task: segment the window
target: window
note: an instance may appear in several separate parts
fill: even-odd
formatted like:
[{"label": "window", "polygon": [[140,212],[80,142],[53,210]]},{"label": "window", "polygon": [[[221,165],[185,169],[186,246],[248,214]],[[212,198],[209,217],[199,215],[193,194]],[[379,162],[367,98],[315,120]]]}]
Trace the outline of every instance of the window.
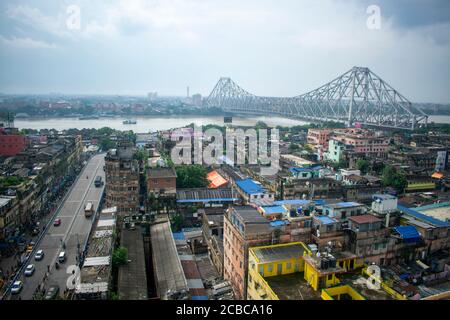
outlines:
[{"label": "window", "polygon": [[333,274],[329,274],[327,277],[328,280],[332,280],[333,278]]},{"label": "window", "polygon": [[289,270],[292,268],[292,264],[290,262],[286,264],[286,269]]},{"label": "window", "polygon": [[264,276],[264,266],[260,266],[259,268],[259,272],[261,276]]},{"label": "window", "polygon": [[269,273],[273,271],[273,265],[271,264],[270,263],[267,267]]}]

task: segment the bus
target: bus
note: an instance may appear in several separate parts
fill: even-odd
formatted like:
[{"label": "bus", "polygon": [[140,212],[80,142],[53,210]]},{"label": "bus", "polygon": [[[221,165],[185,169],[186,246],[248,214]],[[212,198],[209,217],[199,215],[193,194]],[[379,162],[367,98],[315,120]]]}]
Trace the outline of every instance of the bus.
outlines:
[{"label": "bus", "polygon": [[103,185],[102,178],[101,176],[97,176],[95,179],[94,183],[95,185],[95,187],[101,187]]},{"label": "bus", "polygon": [[88,202],[85,207],[85,217],[87,218],[91,217],[94,213],[94,207],[92,202]]}]

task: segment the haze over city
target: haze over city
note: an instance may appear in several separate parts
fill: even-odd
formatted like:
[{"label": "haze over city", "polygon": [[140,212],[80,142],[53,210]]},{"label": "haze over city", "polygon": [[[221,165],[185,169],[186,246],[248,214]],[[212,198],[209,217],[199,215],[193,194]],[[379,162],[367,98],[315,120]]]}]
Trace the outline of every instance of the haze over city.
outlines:
[{"label": "haze over city", "polygon": [[[188,84],[193,92],[207,96],[221,76],[229,76],[249,92],[265,96],[294,96],[314,89],[340,75],[354,66],[367,66],[412,101],[446,103],[450,101],[450,66],[450,3],[444,0],[426,1],[377,1],[381,16],[380,29],[369,29],[366,22],[372,13],[366,12],[372,1],[297,0],[269,1],[218,1],[186,0],[142,1],[138,0],[116,1],[7,1],[0,2],[0,93],[7,93],[120,94],[143,95],[150,91],[157,91],[162,95],[185,95]],[[74,5],[80,8],[80,28],[68,28],[68,20],[71,16],[66,9]]]}]

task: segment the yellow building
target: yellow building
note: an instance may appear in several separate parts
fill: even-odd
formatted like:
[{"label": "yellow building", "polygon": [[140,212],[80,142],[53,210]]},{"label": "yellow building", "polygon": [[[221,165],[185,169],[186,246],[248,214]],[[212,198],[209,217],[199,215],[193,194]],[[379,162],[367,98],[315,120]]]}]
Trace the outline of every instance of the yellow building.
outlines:
[{"label": "yellow building", "polygon": [[[249,260],[247,288],[247,299],[252,300],[301,300],[340,299],[341,297],[355,299],[364,298],[354,290],[344,285],[337,287],[341,282],[339,275],[360,267],[362,263],[353,254],[346,252],[335,253],[335,257],[313,255],[310,249],[302,242],[290,243],[249,248]],[[328,260],[333,259],[334,263],[327,263],[326,267],[322,261],[325,257]],[[325,289],[335,287],[335,289],[324,293],[321,289]]]},{"label": "yellow building", "polygon": [[309,248],[302,242],[291,243],[249,248],[249,271],[248,278],[247,299],[252,300],[276,300],[283,299],[276,291],[276,285],[272,286],[271,280],[275,280],[288,279],[284,276],[295,274],[294,278],[298,278],[299,273],[304,271],[304,263],[303,256],[311,254]]},{"label": "yellow building", "polygon": [[344,285],[340,286],[337,286],[332,288],[322,289],[322,295],[321,295],[323,300],[366,300],[365,298],[349,285]]}]

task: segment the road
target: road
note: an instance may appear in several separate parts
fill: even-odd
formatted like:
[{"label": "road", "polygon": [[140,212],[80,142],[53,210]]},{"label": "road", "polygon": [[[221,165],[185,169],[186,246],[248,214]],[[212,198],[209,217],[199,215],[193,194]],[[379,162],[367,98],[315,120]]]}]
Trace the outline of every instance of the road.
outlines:
[{"label": "road", "polygon": [[[105,182],[105,176],[103,168],[105,154],[102,154],[93,156],[87,163],[76,182],[57,213],[55,218],[61,218],[61,225],[57,227],[53,226],[53,221],[40,242],[36,247],[28,264],[34,264],[36,269],[35,273],[30,277],[26,277],[22,274],[18,280],[22,280],[25,286],[20,294],[9,298],[16,299],[20,296],[21,300],[30,300],[40,284],[44,284],[45,289],[52,285],[59,285],[61,294],[66,288],[66,283],[69,276],[66,272],[68,266],[73,265],[77,265],[78,247],[82,250],[87,239],[94,219],[84,217],[84,207],[87,202],[92,202],[97,211],[104,187],[96,188],[94,184],[95,177],[100,174]],[[60,265],[59,269],[54,268],[60,251],[65,251],[67,256],[66,262]],[[41,248],[44,252],[44,258],[40,261],[35,261],[34,256],[35,252]],[[44,283],[43,278],[47,272],[48,266],[50,266],[50,272]],[[67,248],[62,248],[63,242]]]}]

